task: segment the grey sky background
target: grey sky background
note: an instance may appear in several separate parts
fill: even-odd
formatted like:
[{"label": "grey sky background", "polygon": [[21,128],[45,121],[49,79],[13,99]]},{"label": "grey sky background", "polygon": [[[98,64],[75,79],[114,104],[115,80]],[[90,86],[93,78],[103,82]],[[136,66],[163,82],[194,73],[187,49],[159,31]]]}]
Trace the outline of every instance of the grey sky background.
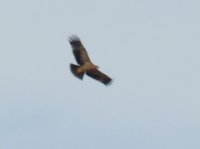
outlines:
[{"label": "grey sky background", "polygon": [[[0,142],[1,149],[91,149],[148,149],[199,149],[200,127],[200,68],[200,41],[200,0],[169,0],[165,1],[157,0],[125,0],[121,1],[109,0],[94,1],[90,0],[80,1],[59,0],[55,1],[51,0],[16,0],[9,1],[0,1],[0,37],[1,41],[0,48]],[[74,33],[78,35],[87,49],[91,58],[100,68],[104,72],[112,77],[114,81],[112,86],[107,87],[85,76],[84,81],[80,81],[72,75],[69,69],[69,63],[75,63],[70,46],[67,41],[67,37]]]}]

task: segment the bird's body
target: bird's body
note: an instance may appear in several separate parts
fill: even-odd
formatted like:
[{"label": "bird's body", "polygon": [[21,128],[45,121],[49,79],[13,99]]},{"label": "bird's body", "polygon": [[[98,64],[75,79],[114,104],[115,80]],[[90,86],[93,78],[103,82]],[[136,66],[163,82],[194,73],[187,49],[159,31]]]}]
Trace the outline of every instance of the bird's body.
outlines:
[{"label": "bird's body", "polygon": [[89,62],[87,62],[85,63],[77,69],[77,73],[81,73],[94,70],[98,68],[99,67]]},{"label": "bird's body", "polygon": [[73,74],[80,79],[83,79],[83,77],[85,73],[89,76],[101,82],[106,85],[109,85],[112,81],[112,79],[103,73],[98,70],[98,66],[92,63],[88,55],[86,50],[82,44],[80,40],[76,35],[73,35],[69,37],[69,41],[72,47],[73,51],[73,53],[77,62],[79,65],[79,66],[74,64],[70,64],[70,67]]}]

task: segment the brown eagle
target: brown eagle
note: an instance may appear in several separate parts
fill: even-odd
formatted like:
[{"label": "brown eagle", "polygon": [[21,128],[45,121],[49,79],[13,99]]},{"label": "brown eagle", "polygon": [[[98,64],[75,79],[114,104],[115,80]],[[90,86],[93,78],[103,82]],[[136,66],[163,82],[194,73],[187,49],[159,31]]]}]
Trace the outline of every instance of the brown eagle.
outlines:
[{"label": "brown eagle", "polygon": [[92,63],[88,55],[86,50],[82,44],[80,39],[79,37],[75,35],[71,35],[68,39],[69,43],[70,42],[73,52],[74,56],[76,60],[79,65],[71,64],[70,63],[71,72],[77,77],[82,80],[84,75],[85,74],[86,74],[90,77],[99,81],[106,85],[110,85],[112,81],[112,79],[105,74],[98,70],[98,66]]}]

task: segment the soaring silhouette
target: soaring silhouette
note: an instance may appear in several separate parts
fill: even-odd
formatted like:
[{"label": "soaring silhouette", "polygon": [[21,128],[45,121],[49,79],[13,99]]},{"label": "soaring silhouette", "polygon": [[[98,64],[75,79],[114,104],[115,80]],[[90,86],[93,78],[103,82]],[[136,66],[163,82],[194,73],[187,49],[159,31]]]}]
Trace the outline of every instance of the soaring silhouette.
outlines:
[{"label": "soaring silhouette", "polygon": [[71,72],[77,77],[82,80],[85,73],[90,77],[99,81],[106,85],[110,85],[112,81],[112,79],[105,74],[98,70],[98,66],[92,63],[88,55],[86,50],[82,44],[80,39],[79,37],[75,35],[71,35],[68,39],[69,43],[70,42],[73,52],[74,56],[76,60],[79,65],[71,64],[70,63]]}]

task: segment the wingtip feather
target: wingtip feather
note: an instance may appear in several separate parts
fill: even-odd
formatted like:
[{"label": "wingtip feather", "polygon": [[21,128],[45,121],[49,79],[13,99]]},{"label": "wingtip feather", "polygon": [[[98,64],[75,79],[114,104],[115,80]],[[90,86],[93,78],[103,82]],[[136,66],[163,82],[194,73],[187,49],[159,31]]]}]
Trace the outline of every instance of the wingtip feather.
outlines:
[{"label": "wingtip feather", "polygon": [[103,81],[103,85],[104,83],[107,87],[108,86],[112,85],[112,81],[113,83],[112,79],[108,78],[110,79]]},{"label": "wingtip feather", "polygon": [[68,40],[69,42],[80,41],[80,39],[76,34],[72,34],[72,35],[68,37]]}]

